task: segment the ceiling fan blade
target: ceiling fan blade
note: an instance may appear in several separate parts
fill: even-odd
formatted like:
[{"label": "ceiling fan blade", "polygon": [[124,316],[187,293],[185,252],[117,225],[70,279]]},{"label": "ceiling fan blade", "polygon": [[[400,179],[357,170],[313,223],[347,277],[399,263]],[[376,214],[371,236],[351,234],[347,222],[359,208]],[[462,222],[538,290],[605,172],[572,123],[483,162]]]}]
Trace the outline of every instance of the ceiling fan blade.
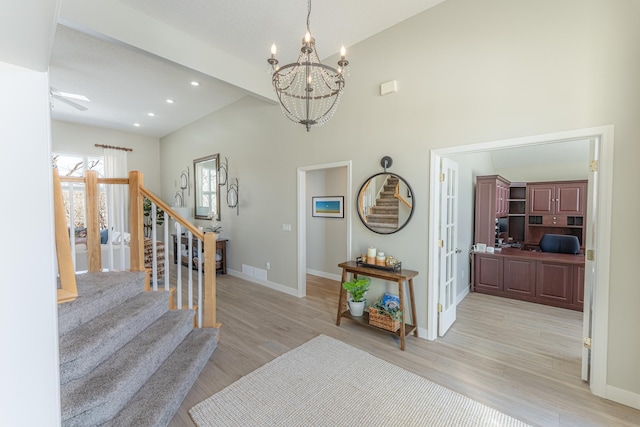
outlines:
[{"label": "ceiling fan blade", "polygon": [[56,94],[65,98],[81,101],[87,102],[91,102],[90,101],[86,96],[77,94],[67,93],[63,92],[55,91]]},{"label": "ceiling fan blade", "polygon": [[52,97],[77,109],[81,111],[86,111],[88,107],[85,107],[66,98],[57,94],[58,93],[52,93]]}]

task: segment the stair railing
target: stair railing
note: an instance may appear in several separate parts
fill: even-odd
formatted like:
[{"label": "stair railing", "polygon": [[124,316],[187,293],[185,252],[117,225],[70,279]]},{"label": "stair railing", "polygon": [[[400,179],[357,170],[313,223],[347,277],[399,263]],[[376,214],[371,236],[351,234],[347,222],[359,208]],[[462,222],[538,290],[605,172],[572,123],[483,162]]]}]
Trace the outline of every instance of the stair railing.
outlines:
[{"label": "stair railing", "polygon": [[[216,245],[216,233],[203,233],[176,212],[143,185],[143,173],[131,170],[128,178],[98,178],[95,171],[85,171],[85,177],[59,177],[57,169],[54,169],[54,202],[56,245],[60,278],[60,287],[58,294],[58,303],[74,300],[77,295],[75,279],[74,256],[75,248],[69,237],[69,230],[66,224],[61,182],[84,183],[87,235],[88,272],[97,272],[103,270],[100,239],[98,197],[99,197],[98,184],[126,184],[129,189],[130,271],[147,271],[146,290],[158,290],[158,240],[155,220],[151,221],[152,261],[152,268],[145,267],[144,222],[144,197],[153,202],[151,211],[154,215],[157,208],[161,210],[164,220],[165,264],[164,290],[170,291],[169,263],[167,261],[167,253],[169,238],[169,219],[176,221],[176,236],[180,236],[181,227],[188,231],[189,253],[193,253],[193,238],[197,239],[197,254],[204,254],[204,262],[198,262],[198,282],[196,303],[194,304],[192,274],[188,277],[188,304],[183,308],[182,301],[182,292],[181,263],[177,263],[177,281],[176,286],[177,308],[197,309],[197,327],[216,328],[220,326],[216,321],[216,272],[215,267]],[[121,213],[124,200],[114,202],[119,205]],[[120,241],[125,242],[122,234]],[[110,252],[110,260],[114,256]]]},{"label": "stair railing", "polygon": [[400,182],[398,182],[395,187],[394,190],[394,197],[398,199],[401,202],[408,208],[411,209],[411,204],[401,195],[399,190],[400,188]]},{"label": "stair railing", "polygon": [[371,209],[375,205],[378,195],[376,191],[375,178],[370,180],[366,183],[364,188],[360,192],[360,198],[359,202],[360,208],[360,212],[362,212],[364,218],[367,218],[370,213]]},{"label": "stair railing", "polygon": [[[132,206],[136,197],[140,198],[145,197],[151,201],[151,212],[155,213],[158,208],[164,213],[163,229],[165,249],[169,240],[169,219],[175,220],[175,232],[177,240],[176,251],[180,251],[181,229],[186,229],[185,234],[187,239],[188,257],[188,272],[187,305],[182,304],[182,260],[181,253],[176,253],[177,265],[176,297],[178,308],[185,308],[194,309],[194,305],[192,263],[195,257],[194,253],[198,254],[197,270],[196,306],[198,314],[198,325],[205,328],[218,327],[215,314],[216,300],[216,271],[215,267],[216,245],[216,234],[202,232],[168,205],[143,186],[139,186],[139,196],[134,195],[135,189],[131,187],[130,196]],[[157,221],[151,221],[151,234],[154,264],[156,259]],[[169,263],[165,262],[165,290],[169,290],[169,282],[168,277]],[[139,236],[143,236],[143,225],[141,221],[136,225]],[[155,277],[151,285],[153,290],[157,290],[158,285]],[[197,239],[197,246],[194,251],[193,239]],[[133,263],[134,250],[132,246],[132,267]],[[204,262],[203,262],[200,254],[204,254]],[[134,233],[134,228],[132,223],[132,236]],[[142,258],[143,253],[137,255]],[[140,251],[141,247],[135,250]]]}]

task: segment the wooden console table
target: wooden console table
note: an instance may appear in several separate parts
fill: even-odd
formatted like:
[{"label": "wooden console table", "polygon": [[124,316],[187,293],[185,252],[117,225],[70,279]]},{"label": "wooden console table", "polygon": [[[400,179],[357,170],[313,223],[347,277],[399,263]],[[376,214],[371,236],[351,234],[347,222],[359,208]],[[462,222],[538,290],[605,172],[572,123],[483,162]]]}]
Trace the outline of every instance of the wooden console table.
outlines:
[{"label": "wooden console table", "polygon": [[349,261],[338,264],[342,269],[342,280],[340,284],[340,294],[338,308],[336,325],[340,326],[341,317],[349,318],[359,324],[381,330],[385,330],[369,324],[369,313],[365,312],[363,316],[355,317],[351,315],[348,309],[344,310],[347,298],[346,297],[347,291],[342,288],[342,283],[347,281],[348,273],[352,273],[354,277],[361,275],[390,281],[397,282],[400,307],[402,312],[401,325],[399,330],[395,332],[387,331],[400,337],[400,349],[405,351],[405,337],[413,332],[414,336],[418,336],[417,325],[405,324],[406,314],[404,300],[403,284],[407,281],[409,293],[409,301],[412,322],[416,324],[415,317],[416,313],[413,286],[413,278],[418,275],[418,271],[407,270],[403,269],[399,271],[390,271],[369,267],[359,266],[353,261]]},{"label": "wooden console table", "polygon": [[[221,257],[221,261],[216,261],[216,272],[220,272],[222,274],[226,274],[226,244],[229,239],[216,239],[216,253],[220,253]],[[177,238],[176,234],[172,234],[173,240],[173,258],[174,264],[177,264],[177,256],[178,252],[177,243]],[[197,250],[198,238],[192,238],[193,246],[194,254]],[[186,235],[181,235],[181,244],[188,245],[188,239]],[[192,269],[197,269],[197,266],[192,263]],[[183,265],[189,265],[183,262],[182,262]],[[204,250],[204,244],[203,247]]]}]

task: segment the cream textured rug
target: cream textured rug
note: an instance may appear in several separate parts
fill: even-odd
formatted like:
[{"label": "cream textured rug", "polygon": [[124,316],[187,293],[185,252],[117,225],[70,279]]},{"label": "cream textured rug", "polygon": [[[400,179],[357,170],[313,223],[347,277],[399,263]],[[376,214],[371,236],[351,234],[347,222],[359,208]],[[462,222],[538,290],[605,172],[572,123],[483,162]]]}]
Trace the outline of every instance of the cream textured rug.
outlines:
[{"label": "cream textured rug", "polygon": [[526,424],[419,376],[330,337],[321,335],[286,353],[245,376],[192,408],[189,413],[199,427],[218,426],[410,426],[526,426]]}]

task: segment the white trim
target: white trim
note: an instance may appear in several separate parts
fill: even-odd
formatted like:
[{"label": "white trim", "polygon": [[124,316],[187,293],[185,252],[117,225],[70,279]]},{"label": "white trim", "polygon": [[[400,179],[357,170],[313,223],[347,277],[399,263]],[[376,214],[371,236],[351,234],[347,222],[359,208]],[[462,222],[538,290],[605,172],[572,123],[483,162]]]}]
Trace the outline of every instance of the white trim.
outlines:
[{"label": "white trim", "polygon": [[306,213],[307,205],[306,201],[307,197],[306,192],[306,173],[312,171],[346,167],[347,168],[346,179],[346,189],[344,209],[347,230],[346,235],[347,257],[351,259],[352,235],[352,215],[351,211],[352,201],[352,160],[300,167],[297,169],[298,215],[298,245],[297,249],[298,253],[298,283],[297,296],[302,297],[306,296]]},{"label": "white trim", "polygon": [[429,333],[429,330],[425,328],[419,327],[418,328],[418,338],[424,339],[428,339],[427,337]]},{"label": "white trim", "polygon": [[242,273],[238,271],[227,268],[227,274],[236,277],[264,286],[283,293],[294,296],[298,296],[298,292],[293,288],[277,283],[266,280],[258,279],[252,276],[247,275]]},{"label": "white trim", "polygon": [[[597,188],[598,198],[596,209],[597,221],[595,228],[597,232],[596,249],[596,269],[593,298],[594,302],[591,362],[591,374],[590,389],[597,396],[606,397],[609,306],[609,282],[611,235],[611,210],[613,182],[613,158],[614,126],[604,126],[531,136],[431,150],[430,194],[432,202],[429,214],[429,239],[428,248],[435,248],[437,237],[439,183],[438,176],[441,157],[512,147],[519,147],[541,145],[579,139],[599,138],[599,176]],[[437,311],[437,250],[429,250],[429,280],[427,285],[428,305],[428,332],[427,339],[436,339]]]},{"label": "white trim", "polygon": [[306,272],[308,274],[328,279],[337,281],[341,281],[342,279],[341,275],[332,273],[324,272],[317,270],[311,269],[307,269]]},{"label": "white trim", "polygon": [[457,295],[456,300],[456,305],[460,304],[465,297],[470,294],[470,286],[467,286],[464,290]]},{"label": "white trim", "polygon": [[606,385],[606,398],[608,399],[622,404],[640,410],[640,394],[635,393],[625,390],[610,385]]},{"label": "white trim", "polygon": [[605,398],[607,380],[608,336],[609,312],[609,286],[610,268],[612,209],[614,130],[613,126],[607,126],[600,129],[598,136],[600,137],[598,163],[598,197],[596,209],[597,220],[595,230],[597,230],[595,251],[596,255],[595,268],[595,281],[591,298],[594,305],[591,322],[592,328],[591,370],[590,387],[593,393]]}]

